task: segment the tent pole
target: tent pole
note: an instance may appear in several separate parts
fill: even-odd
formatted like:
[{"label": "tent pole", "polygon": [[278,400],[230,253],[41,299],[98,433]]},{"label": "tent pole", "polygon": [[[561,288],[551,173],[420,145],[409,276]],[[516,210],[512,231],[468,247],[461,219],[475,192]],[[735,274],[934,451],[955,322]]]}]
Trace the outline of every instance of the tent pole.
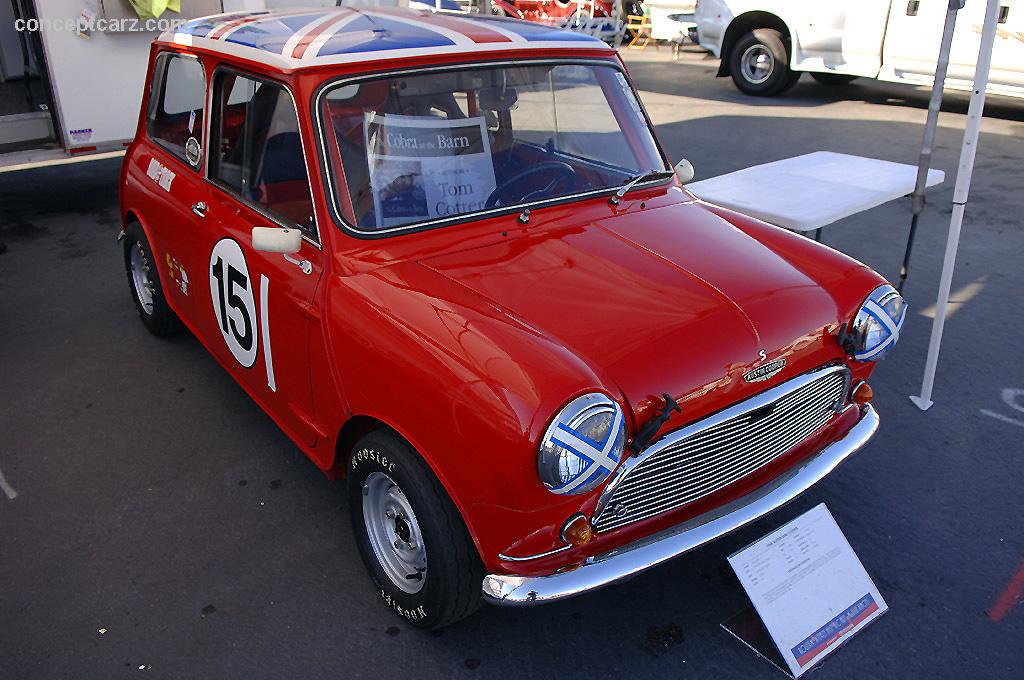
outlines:
[{"label": "tent pole", "polygon": [[908,274],[909,263],[916,234],[919,217],[924,208],[927,177],[930,166],[943,94],[943,90],[948,68],[952,40],[958,11],[964,7],[966,0],[949,0],[940,46],[939,55],[929,105],[919,160],[915,187],[912,197],[912,219],[903,260],[900,270],[897,288],[901,293]]},{"label": "tent pole", "polygon": [[933,406],[932,395],[940,345],[944,327],[963,218],[967,202],[984,108],[986,92],[991,64],[1000,0],[988,0],[983,27],[974,82],[964,135],[953,198],[953,207],[931,334],[920,396],[910,396],[911,401],[923,411]]}]

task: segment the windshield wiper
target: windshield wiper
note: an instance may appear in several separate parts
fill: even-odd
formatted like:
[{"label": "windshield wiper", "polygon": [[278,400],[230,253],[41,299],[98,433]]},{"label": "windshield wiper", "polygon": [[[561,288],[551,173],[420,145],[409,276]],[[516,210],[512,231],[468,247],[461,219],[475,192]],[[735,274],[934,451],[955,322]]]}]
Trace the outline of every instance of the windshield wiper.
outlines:
[{"label": "windshield wiper", "polygon": [[629,178],[617,192],[609,198],[609,203],[613,205],[618,205],[622,197],[631,190],[636,185],[642,182],[669,177],[673,175],[675,171],[669,170],[653,170]]}]

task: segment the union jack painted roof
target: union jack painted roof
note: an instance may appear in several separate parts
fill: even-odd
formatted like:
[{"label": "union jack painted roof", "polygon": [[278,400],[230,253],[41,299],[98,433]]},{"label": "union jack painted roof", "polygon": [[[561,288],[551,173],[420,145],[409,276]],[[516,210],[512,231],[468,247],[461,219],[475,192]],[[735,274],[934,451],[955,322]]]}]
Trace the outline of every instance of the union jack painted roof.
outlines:
[{"label": "union jack painted roof", "polygon": [[519,49],[574,49],[610,51],[605,43],[588,35],[523,21],[488,16],[443,14],[386,7],[363,8],[341,7],[326,9],[222,14],[193,20],[161,36],[161,41],[220,52],[289,70],[317,66],[441,54],[454,54]]}]

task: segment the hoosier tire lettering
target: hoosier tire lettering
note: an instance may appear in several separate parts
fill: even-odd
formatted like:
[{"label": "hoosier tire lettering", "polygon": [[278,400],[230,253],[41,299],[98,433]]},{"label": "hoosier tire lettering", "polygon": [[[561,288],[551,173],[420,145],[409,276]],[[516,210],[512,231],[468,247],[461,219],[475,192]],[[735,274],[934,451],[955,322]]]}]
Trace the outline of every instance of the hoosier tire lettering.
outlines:
[{"label": "hoosier tire lettering", "polygon": [[395,612],[409,621],[415,621],[427,618],[427,614],[422,604],[413,609],[408,609],[404,608],[394,599],[382,589],[380,589],[380,595],[386,605],[390,606]]},{"label": "hoosier tire lettering", "polygon": [[391,462],[386,455],[374,450],[364,448],[357,452],[352,459],[352,468],[355,469],[361,462],[370,461],[374,461],[390,472],[394,472],[395,463]]}]

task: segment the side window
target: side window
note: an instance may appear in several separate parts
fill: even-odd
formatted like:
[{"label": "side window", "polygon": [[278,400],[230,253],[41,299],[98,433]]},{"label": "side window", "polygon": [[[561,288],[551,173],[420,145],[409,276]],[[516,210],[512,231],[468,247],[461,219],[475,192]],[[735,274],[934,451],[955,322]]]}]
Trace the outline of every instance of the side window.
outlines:
[{"label": "side window", "polygon": [[211,138],[217,141],[210,155],[210,176],[248,201],[259,206],[284,222],[298,227],[311,237],[316,238],[313,222],[313,210],[306,164],[302,148],[297,115],[293,101],[286,88],[274,83],[256,80],[228,72],[219,72],[214,81],[214,104],[216,115]]},{"label": "side window", "polygon": [[205,73],[202,65],[196,58],[186,55],[166,53],[159,56],[154,73],[154,85],[147,120],[148,135],[161,146],[193,167],[198,168],[201,162],[201,144],[206,93]]}]

